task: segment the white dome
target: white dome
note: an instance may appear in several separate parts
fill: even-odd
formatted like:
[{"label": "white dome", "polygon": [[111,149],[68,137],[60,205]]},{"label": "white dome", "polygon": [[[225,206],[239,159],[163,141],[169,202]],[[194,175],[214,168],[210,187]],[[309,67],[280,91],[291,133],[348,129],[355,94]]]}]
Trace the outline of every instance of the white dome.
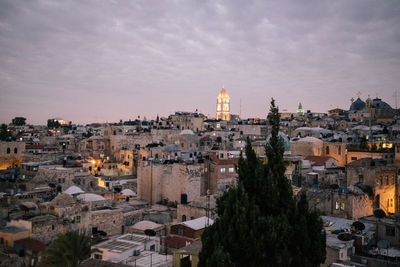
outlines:
[{"label": "white dome", "polygon": [[77,198],[78,199],[85,202],[90,202],[97,201],[106,200],[105,198],[99,195],[91,193],[86,193],[84,194],[78,195]]},{"label": "white dome", "polygon": [[143,230],[143,231],[147,229],[154,229],[159,227],[163,225],[159,224],[149,221],[145,220],[143,221],[138,222],[131,227],[138,230]]},{"label": "white dome", "polygon": [[180,135],[194,135],[194,132],[193,131],[189,129],[186,129],[182,131],[181,130]]},{"label": "white dome", "polygon": [[72,195],[85,193],[82,189],[74,185],[72,186],[71,186],[66,190],[63,192],[66,194]]},{"label": "white dome", "polygon": [[121,191],[121,194],[124,196],[136,196],[136,192],[135,194],[131,189],[125,189]]},{"label": "white dome", "polygon": [[323,141],[317,138],[308,136],[303,138],[302,138],[297,141],[298,142],[309,142],[318,143],[322,143]]}]

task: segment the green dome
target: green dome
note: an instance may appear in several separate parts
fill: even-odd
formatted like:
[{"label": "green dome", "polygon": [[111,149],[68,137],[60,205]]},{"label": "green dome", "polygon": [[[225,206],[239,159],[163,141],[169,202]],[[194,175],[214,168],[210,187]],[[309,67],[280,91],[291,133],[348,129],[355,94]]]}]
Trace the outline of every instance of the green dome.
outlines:
[{"label": "green dome", "polygon": [[[290,143],[289,139],[286,134],[282,133],[284,132],[280,132],[279,131],[278,136],[280,140],[283,144],[284,148],[284,151],[290,151],[291,147],[290,148]],[[267,141],[268,143],[271,137],[271,134],[267,136]]]}]

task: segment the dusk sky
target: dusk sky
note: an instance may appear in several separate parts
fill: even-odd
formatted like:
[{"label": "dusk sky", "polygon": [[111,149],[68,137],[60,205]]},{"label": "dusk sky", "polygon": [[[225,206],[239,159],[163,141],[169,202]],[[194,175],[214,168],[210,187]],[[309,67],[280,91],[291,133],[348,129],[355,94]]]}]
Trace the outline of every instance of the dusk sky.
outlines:
[{"label": "dusk sky", "polygon": [[400,1],[221,1],[137,1],[133,0],[110,1],[0,0],[0,122],[9,123],[14,116],[25,116],[29,124],[45,124],[47,119],[57,117],[77,123],[102,122],[113,122],[141,117],[153,118],[157,115],[166,116],[176,111],[193,111],[197,109],[206,115],[215,116],[216,98],[223,84],[231,98],[231,112],[238,115],[242,101],[242,117],[265,117],[268,111],[270,98],[274,96],[281,110],[294,112],[301,101],[305,110],[324,112],[333,107],[348,109],[352,98],[360,91],[362,99],[378,96],[395,108],[394,92],[400,89]]}]

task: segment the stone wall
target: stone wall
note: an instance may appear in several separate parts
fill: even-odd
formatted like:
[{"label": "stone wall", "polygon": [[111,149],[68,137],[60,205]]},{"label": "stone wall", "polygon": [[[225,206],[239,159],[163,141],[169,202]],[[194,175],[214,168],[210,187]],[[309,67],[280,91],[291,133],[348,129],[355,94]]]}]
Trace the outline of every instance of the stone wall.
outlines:
[{"label": "stone wall", "polygon": [[138,168],[138,197],[151,203],[155,203],[164,200],[180,203],[182,194],[187,194],[187,199],[189,202],[199,199],[200,193],[201,181],[203,177],[203,164],[186,165],[179,163],[164,165],[155,165],[148,162],[143,162]]},{"label": "stone wall", "polygon": [[0,170],[6,169],[9,167],[17,165],[18,167],[22,163],[24,155],[25,147],[25,143],[23,142],[0,142]]},{"label": "stone wall", "polygon": [[107,209],[103,210],[91,211],[90,214],[91,219],[89,229],[92,229],[96,227],[98,231],[102,231],[106,232],[108,236],[113,235],[121,234],[122,230],[122,225],[124,225],[124,217],[121,209],[116,209],[112,210],[110,209]]},{"label": "stone wall", "polygon": [[206,216],[206,209],[204,208],[191,206],[191,205],[178,204],[177,211],[177,218],[178,222],[182,222],[182,217],[185,216],[186,218],[186,220],[190,220],[199,218],[205,216]]}]

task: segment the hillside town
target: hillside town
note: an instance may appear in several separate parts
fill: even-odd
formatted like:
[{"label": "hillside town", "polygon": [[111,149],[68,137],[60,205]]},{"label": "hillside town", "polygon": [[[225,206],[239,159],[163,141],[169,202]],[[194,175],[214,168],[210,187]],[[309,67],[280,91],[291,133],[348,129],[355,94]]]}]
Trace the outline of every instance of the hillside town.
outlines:
[{"label": "hillside town", "polygon": [[[158,117],[150,120],[138,118],[116,123],[97,123],[78,125],[65,118],[50,118],[45,125],[31,125],[26,123],[29,118],[17,117],[1,128],[0,157],[0,266],[35,266],[40,259],[40,253],[60,234],[73,230],[79,230],[89,234],[96,250],[79,266],[198,266],[202,232],[217,219],[216,199],[236,184],[238,176],[237,169],[239,158],[243,155],[246,144],[250,142],[259,159],[266,160],[265,146],[271,135],[271,127],[267,119],[267,111],[263,118],[241,118],[239,114],[231,114],[231,100],[227,90],[223,86],[216,98],[216,116],[206,116],[199,111],[178,111],[166,117]],[[284,147],[285,174],[290,183],[295,197],[304,191],[308,198],[309,207],[320,212],[326,234],[326,260],[322,266],[400,266],[400,130],[399,109],[390,106],[384,99],[367,97],[363,99],[359,93],[346,109],[334,108],[325,113],[315,112],[299,103],[294,112],[281,112],[279,137]],[[351,233],[351,239],[344,236]]]}]

